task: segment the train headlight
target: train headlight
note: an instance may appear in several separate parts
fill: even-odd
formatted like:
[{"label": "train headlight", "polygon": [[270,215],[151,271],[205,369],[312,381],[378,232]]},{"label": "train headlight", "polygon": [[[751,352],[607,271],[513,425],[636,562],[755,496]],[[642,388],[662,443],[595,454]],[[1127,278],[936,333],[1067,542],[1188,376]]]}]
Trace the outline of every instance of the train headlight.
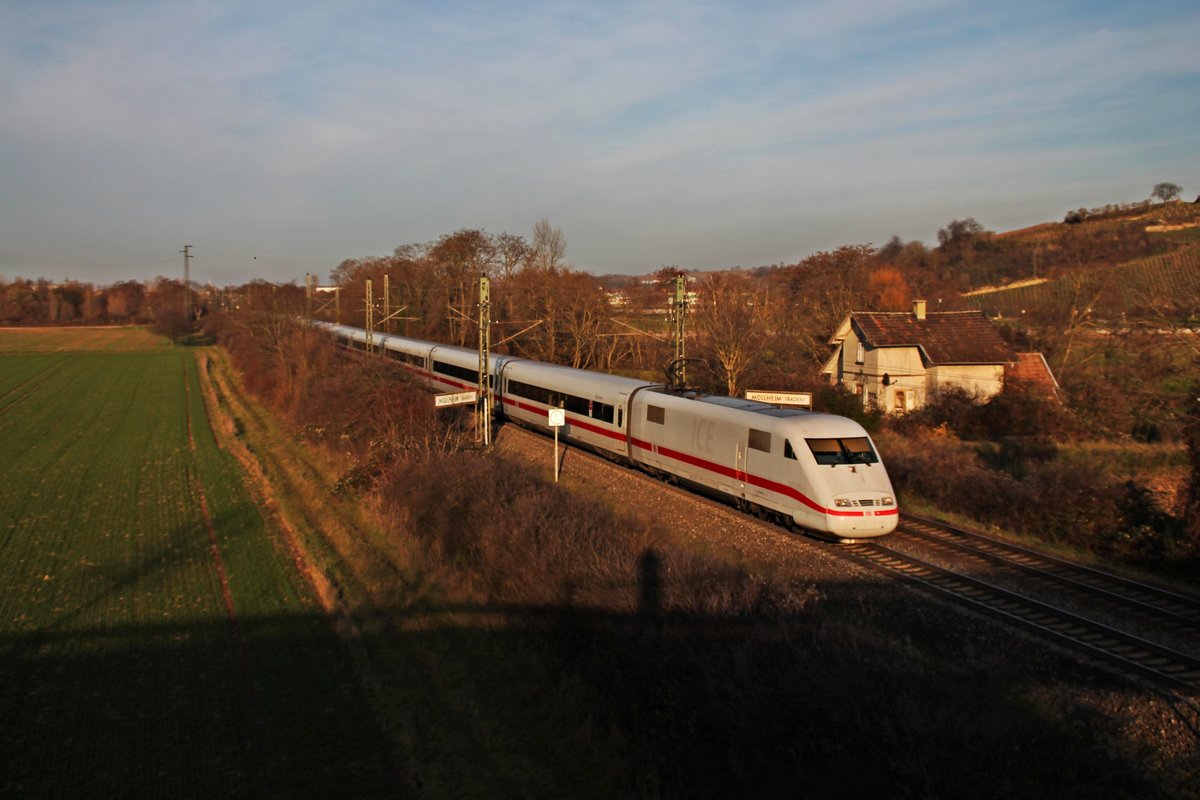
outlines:
[{"label": "train headlight", "polygon": [[893,496],[885,496],[880,500],[880,505],[885,506],[893,506],[895,502]]},{"label": "train headlight", "polygon": [[834,503],[835,507],[844,508],[853,506],[853,501],[849,499],[845,498],[835,498]]}]

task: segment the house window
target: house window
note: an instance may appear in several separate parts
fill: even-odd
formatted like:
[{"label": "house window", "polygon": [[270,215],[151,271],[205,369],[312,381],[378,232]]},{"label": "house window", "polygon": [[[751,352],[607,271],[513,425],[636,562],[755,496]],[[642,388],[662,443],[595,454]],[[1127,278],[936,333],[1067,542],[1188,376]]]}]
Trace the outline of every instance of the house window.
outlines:
[{"label": "house window", "polygon": [[865,348],[863,343],[860,341],[856,343],[856,351],[855,362],[858,364],[863,364],[865,360]]},{"label": "house window", "polygon": [[895,392],[894,399],[894,410],[901,413],[907,409],[906,392],[899,390]]}]

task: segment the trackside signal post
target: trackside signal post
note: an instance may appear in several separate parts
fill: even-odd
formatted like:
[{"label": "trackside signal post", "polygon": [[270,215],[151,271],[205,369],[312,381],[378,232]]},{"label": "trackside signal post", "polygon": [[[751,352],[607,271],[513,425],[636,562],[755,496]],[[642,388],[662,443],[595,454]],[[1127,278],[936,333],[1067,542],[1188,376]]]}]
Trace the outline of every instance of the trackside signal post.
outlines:
[{"label": "trackside signal post", "polygon": [[559,475],[559,429],[565,425],[565,412],[563,408],[552,408],[548,410],[548,425],[553,428],[554,432],[555,445],[554,450],[554,480],[558,483]]}]

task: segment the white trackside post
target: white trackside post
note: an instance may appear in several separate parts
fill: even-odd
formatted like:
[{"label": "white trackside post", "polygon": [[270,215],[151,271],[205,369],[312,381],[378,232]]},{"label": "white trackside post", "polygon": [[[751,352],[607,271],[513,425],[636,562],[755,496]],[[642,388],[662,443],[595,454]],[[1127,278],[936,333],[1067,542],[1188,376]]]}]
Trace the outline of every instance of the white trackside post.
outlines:
[{"label": "white trackside post", "polygon": [[559,474],[559,430],[565,423],[565,411],[561,408],[552,408],[548,410],[548,425],[553,428],[555,440],[554,455],[554,476],[555,482],[558,482]]}]

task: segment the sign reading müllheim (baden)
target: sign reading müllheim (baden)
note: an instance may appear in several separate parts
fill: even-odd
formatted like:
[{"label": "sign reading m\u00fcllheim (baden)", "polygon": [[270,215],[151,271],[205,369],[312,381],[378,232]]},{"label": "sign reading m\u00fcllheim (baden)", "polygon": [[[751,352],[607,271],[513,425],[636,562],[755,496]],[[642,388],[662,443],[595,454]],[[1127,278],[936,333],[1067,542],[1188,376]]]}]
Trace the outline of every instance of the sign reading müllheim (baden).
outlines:
[{"label": "sign reading m\u00fcllheim (baden)", "polygon": [[808,392],[797,392],[745,391],[745,399],[778,405],[793,406],[812,409],[812,394]]},{"label": "sign reading m\u00fcllheim (baden)", "polygon": [[476,402],[478,396],[476,391],[441,394],[435,395],[435,408],[472,403]]}]

